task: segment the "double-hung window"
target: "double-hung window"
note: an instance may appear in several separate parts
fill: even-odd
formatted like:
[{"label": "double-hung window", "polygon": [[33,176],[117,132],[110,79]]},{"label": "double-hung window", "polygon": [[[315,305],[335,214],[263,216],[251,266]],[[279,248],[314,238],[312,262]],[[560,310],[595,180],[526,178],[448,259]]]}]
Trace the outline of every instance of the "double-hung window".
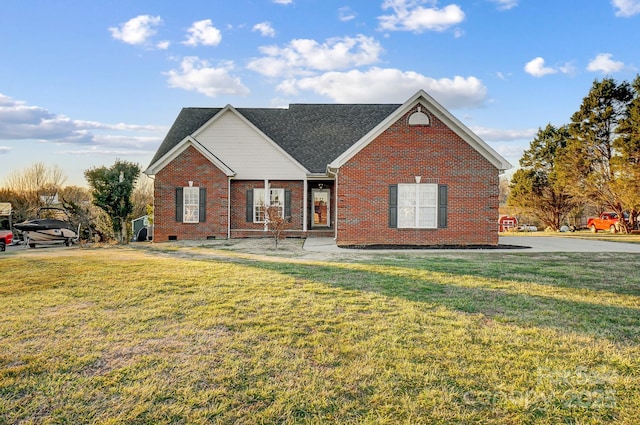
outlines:
[{"label": "double-hung window", "polygon": [[263,223],[266,219],[266,207],[275,207],[284,219],[285,201],[285,190],[281,188],[279,189],[268,189],[269,196],[269,200],[267,204],[265,194],[265,189],[261,188],[257,188],[253,190],[253,221],[256,223]]},{"label": "double-hung window", "polygon": [[397,205],[398,211],[398,215],[397,228],[425,228],[430,229],[438,227],[438,184],[397,184],[398,196],[398,201]]},{"label": "double-hung window", "polygon": [[199,212],[200,208],[199,201],[199,194],[200,188],[196,187],[183,187],[183,223],[199,223]]},{"label": "double-hung window", "polygon": [[206,188],[202,187],[175,187],[175,218],[176,222],[187,223],[197,223],[206,221]]}]

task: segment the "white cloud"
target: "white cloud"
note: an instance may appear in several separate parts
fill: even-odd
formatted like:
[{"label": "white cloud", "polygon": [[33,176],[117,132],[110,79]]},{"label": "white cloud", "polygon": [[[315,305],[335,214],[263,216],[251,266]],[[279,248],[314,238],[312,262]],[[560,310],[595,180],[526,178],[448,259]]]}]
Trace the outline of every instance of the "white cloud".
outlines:
[{"label": "white cloud", "polygon": [[519,2],[519,0],[491,0],[492,2],[497,4],[498,8],[498,10],[509,10],[517,6]]},{"label": "white cloud", "polygon": [[[59,151],[58,154],[74,156],[84,156],[93,158],[97,156],[104,156],[127,157],[139,155],[149,156],[149,154],[154,152],[154,150],[147,148],[143,149],[129,148],[125,148],[119,149],[110,147],[107,145],[97,145],[79,149],[68,149]],[[154,140],[149,146],[157,145],[160,141]]]},{"label": "white cloud", "polygon": [[270,22],[265,21],[257,24],[253,26],[252,31],[256,31],[260,32],[261,35],[267,37],[274,37],[276,34],[276,32],[273,27],[272,27]]},{"label": "white cloud", "polygon": [[607,74],[619,71],[624,68],[624,63],[619,61],[615,61],[611,59],[612,54],[608,53],[601,53],[603,54],[598,54],[595,58],[591,60],[587,67],[587,71],[598,72],[602,72]]},{"label": "white cloud", "polygon": [[569,62],[567,62],[567,63],[563,65],[558,67],[559,72],[566,74],[572,75],[576,73],[576,68],[573,63]]},{"label": "white cloud", "polygon": [[558,70],[550,67],[545,67],[545,60],[541,57],[537,57],[532,60],[526,64],[524,68],[527,73],[535,77],[539,78],[550,74],[554,74],[558,72]]},{"label": "white cloud", "polygon": [[270,46],[264,46],[259,49],[266,56],[251,60],[248,64],[248,68],[254,71],[270,77],[277,77],[299,75],[311,75],[313,71],[325,71],[372,64],[378,62],[382,49],[380,45],[375,39],[361,35],[354,37],[332,38],[321,44],[314,40],[306,39],[293,39],[286,47]]},{"label": "white cloud", "polygon": [[7,96],[0,94],[0,140],[32,140],[62,144],[80,144],[88,147],[105,146],[110,149],[135,147],[137,149],[146,149],[147,153],[152,151],[155,145],[159,143],[167,129],[161,126],[139,125],[134,125],[122,123],[110,124],[92,121],[74,120],[63,115],[53,113],[42,107],[28,105],[24,102],[15,100]]},{"label": "white cloud", "polygon": [[294,3],[293,2],[293,0],[271,0],[274,2],[272,3],[286,5]]},{"label": "white cloud", "polygon": [[65,116],[52,114],[46,109],[36,106],[31,106],[19,101],[14,101],[10,98],[1,95],[3,101],[0,105],[0,139],[9,140],[27,140],[32,139],[45,141],[49,140],[51,141],[66,140],[72,138],[77,138],[80,134],[80,129],[77,128],[72,120]]},{"label": "white cloud", "polygon": [[167,50],[170,46],[171,42],[166,40],[164,41],[162,41],[156,44],[156,48],[160,50]]},{"label": "white cloud", "polygon": [[497,142],[524,140],[532,140],[535,136],[538,130],[533,128],[529,129],[499,129],[480,127],[471,127],[472,131],[486,141]]},{"label": "white cloud", "polygon": [[113,38],[120,40],[128,44],[137,45],[145,45],[152,36],[156,34],[156,27],[162,24],[162,19],[158,16],[140,15],[122,24],[118,27],[110,27],[109,30],[111,33]]},{"label": "white cloud", "polygon": [[381,30],[398,31],[409,31],[418,33],[426,30],[433,31],[444,31],[449,28],[460,23],[465,19],[465,15],[461,8],[455,4],[448,5],[441,9],[436,7],[425,7],[421,6],[426,0],[385,0],[382,5],[383,10],[392,9],[393,13],[389,15],[379,16],[380,26]]},{"label": "white cloud", "polygon": [[139,125],[122,123],[110,124],[93,121],[75,120],[75,125],[81,128],[89,130],[112,130],[132,132],[163,132],[167,129],[161,126],[149,125]]},{"label": "white cloud", "polygon": [[[63,115],[53,113],[42,107],[28,105],[24,102],[13,99],[0,93],[0,140],[21,141],[32,140],[40,142],[49,142],[58,145],[81,145],[83,151],[90,151],[96,153],[117,151],[122,152],[126,151],[127,155],[149,155],[162,140],[168,128],[160,126],[124,124],[110,124],[93,121],[74,120]],[[10,153],[11,147],[0,146],[0,154]]]},{"label": "white cloud", "polygon": [[630,17],[640,13],[640,0],[612,0],[612,4],[616,10],[615,15],[621,17]]},{"label": "white cloud", "polygon": [[196,91],[210,97],[213,97],[224,94],[231,95],[249,95],[249,89],[241,83],[240,78],[232,75],[233,66],[233,62],[227,62],[221,63],[219,67],[212,67],[206,60],[202,60],[197,57],[186,57],[181,61],[180,70],[172,70],[164,73],[168,78],[169,87],[180,88],[191,91]]},{"label": "white cloud", "polygon": [[347,6],[345,6],[338,9],[338,19],[343,22],[347,22],[352,20],[356,18],[356,14]]},{"label": "white cloud", "polygon": [[222,38],[220,30],[214,27],[210,19],[194,22],[192,25],[187,31],[189,34],[188,39],[182,43],[189,46],[196,46],[200,45],[215,46],[221,42]]},{"label": "white cloud", "polygon": [[327,97],[338,103],[376,103],[403,102],[422,88],[449,109],[482,107],[486,99],[487,89],[480,80],[475,77],[460,77],[435,79],[413,72],[406,72],[396,69],[386,69],[374,67],[366,71],[353,70],[346,72],[328,72],[318,76],[286,80],[278,86],[278,90],[289,95],[294,95],[301,91],[310,91]]},{"label": "white cloud", "polygon": [[509,161],[511,165],[517,167],[518,162],[523,155],[525,150],[529,148],[529,142],[525,141],[520,143],[516,142],[498,143],[489,141],[490,145],[502,156]]}]

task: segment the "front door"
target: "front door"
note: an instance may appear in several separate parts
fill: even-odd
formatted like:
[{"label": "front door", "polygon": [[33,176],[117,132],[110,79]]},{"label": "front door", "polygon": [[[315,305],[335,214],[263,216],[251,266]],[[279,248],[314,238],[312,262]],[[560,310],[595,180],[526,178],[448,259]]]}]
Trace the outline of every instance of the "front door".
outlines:
[{"label": "front door", "polygon": [[330,193],[329,189],[312,189],[313,218],[312,227],[330,227]]}]

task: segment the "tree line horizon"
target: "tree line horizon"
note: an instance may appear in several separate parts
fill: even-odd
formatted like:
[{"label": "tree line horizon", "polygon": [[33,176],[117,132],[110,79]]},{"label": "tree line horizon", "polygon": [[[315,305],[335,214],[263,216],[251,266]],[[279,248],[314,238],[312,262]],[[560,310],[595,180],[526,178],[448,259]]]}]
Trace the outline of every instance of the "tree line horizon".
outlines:
[{"label": "tree line horizon", "polygon": [[569,123],[559,126],[548,124],[539,130],[519,161],[519,167],[510,180],[507,204],[517,208],[539,220],[547,227],[557,232],[570,215],[579,213],[589,207],[599,212],[610,211],[628,219],[620,221],[620,228],[625,234],[636,228],[640,206],[640,74],[631,82],[618,82],[612,78],[596,79],[578,109],[571,117]]}]

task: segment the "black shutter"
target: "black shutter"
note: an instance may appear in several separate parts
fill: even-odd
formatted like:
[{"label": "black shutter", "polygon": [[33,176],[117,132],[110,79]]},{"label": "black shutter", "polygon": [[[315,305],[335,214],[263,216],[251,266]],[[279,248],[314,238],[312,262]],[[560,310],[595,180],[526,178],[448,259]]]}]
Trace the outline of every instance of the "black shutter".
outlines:
[{"label": "black shutter", "polygon": [[250,189],[246,191],[246,222],[253,222],[253,189]]},{"label": "black shutter", "polygon": [[206,188],[201,187],[199,191],[199,222],[206,222]]},{"label": "black shutter", "polygon": [[285,189],[284,206],[284,215],[286,219],[290,222],[291,222],[291,190],[289,189]]},{"label": "black shutter", "polygon": [[176,187],[176,197],[175,201],[176,207],[176,222],[182,222],[183,220],[183,189],[182,187],[178,187],[177,189]]},{"label": "black shutter", "polygon": [[438,228],[447,228],[448,222],[448,185],[438,185]]},{"label": "black shutter", "polygon": [[389,223],[388,224],[390,228],[397,228],[397,200],[398,196],[397,185],[389,185],[389,204],[388,219]]}]

